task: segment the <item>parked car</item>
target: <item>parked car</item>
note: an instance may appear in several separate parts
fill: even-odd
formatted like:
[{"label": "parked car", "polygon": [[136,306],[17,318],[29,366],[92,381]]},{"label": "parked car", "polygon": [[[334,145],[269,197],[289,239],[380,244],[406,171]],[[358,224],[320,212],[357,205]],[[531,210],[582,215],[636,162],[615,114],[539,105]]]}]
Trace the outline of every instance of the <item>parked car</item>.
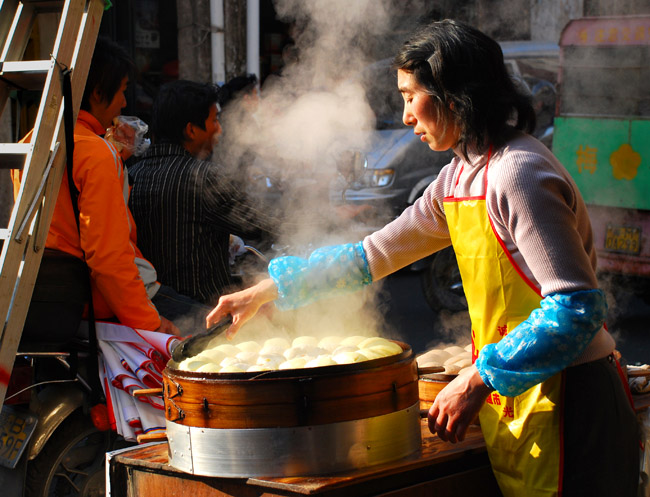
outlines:
[{"label": "parked car", "polygon": [[369,217],[367,222],[368,232],[378,229],[396,217],[409,205],[415,201],[453,156],[453,152],[437,153],[423,145],[412,129],[402,123],[403,104],[402,97],[397,90],[395,72],[390,69],[391,59],[384,59],[369,66],[362,72],[361,81],[364,86],[369,103],[376,116],[376,127],[368,141],[369,147],[365,150],[354,150],[342,155],[338,163],[339,177],[330,190],[330,200],[333,205],[348,204],[372,206],[374,215]]}]

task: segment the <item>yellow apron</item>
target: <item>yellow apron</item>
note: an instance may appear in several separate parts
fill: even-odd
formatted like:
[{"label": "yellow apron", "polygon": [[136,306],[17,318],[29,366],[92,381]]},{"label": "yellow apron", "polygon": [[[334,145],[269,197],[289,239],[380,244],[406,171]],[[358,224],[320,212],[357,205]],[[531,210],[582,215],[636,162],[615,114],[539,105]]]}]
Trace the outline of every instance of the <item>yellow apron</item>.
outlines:
[{"label": "yellow apron", "polygon": [[[463,198],[449,197],[444,199],[444,208],[467,299],[472,326],[472,358],[474,362],[484,345],[498,341],[529,316],[532,311],[540,306],[541,294],[519,269],[494,231],[489,218],[484,195],[480,197]],[[562,372],[516,397],[506,397],[495,392],[490,395],[479,414],[480,423],[486,442],[491,465],[504,497],[529,497],[558,495],[561,485],[562,459],[562,431],[560,409],[555,409],[561,400],[562,386]]]}]

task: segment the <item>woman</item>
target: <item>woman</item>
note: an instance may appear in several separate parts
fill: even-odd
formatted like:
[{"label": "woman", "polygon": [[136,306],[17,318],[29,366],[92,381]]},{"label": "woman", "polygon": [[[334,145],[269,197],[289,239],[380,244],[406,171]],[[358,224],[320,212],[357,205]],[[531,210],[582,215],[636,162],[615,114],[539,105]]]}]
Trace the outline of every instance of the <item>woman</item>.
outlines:
[{"label": "woman", "polygon": [[419,199],[397,219],[357,244],[320,248],[306,261],[295,258],[274,259],[269,266],[270,278],[240,293],[223,297],[208,318],[209,324],[230,313],[233,318],[231,335],[265,303],[274,300],[280,309],[295,307],[333,293],[360,288],[452,243],[456,253],[471,316],[474,365],[454,380],[437,397],[428,414],[429,428],[445,441],[462,441],[470,422],[478,412],[494,473],[505,496],[636,495],[638,476],[638,428],[613,356],[615,342],[605,329],[606,301],[595,276],[596,259],[587,209],[569,174],[546,147],[528,134],[535,126],[535,116],[528,96],[514,85],[506,70],[499,44],[471,27],[449,20],[432,23],[417,30],[395,58],[398,86],[404,100],[403,120],[434,151],[453,149],[456,155]]}]

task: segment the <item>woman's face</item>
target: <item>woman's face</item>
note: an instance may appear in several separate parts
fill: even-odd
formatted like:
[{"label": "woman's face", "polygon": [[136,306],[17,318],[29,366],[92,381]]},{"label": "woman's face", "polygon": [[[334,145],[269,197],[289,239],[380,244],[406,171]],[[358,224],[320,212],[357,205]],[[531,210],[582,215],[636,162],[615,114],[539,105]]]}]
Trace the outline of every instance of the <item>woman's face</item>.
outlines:
[{"label": "woman's face", "polygon": [[430,148],[435,151],[447,151],[457,144],[460,134],[460,129],[450,120],[445,120],[445,116],[439,114],[432,98],[419,83],[413,74],[400,69],[397,75],[399,89],[404,101],[403,122],[409,126],[413,126],[415,134],[419,136],[421,141],[427,143]]}]

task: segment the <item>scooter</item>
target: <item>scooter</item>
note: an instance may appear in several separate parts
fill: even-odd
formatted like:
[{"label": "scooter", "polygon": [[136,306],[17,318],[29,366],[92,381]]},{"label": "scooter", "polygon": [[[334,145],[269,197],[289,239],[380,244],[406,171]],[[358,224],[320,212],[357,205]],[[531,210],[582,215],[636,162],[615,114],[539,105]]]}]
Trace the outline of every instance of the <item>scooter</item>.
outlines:
[{"label": "scooter", "polygon": [[4,495],[33,497],[58,496],[100,496],[105,494],[105,452],[131,445],[113,432],[103,409],[91,409],[91,384],[88,380],[85,360],[88,356],[88,342],[82,340],[72,342],[61,348],[49,350],[38,350],[36,346],[22,345],[17,354],[9,386],[0,417],[0,483]]}]

